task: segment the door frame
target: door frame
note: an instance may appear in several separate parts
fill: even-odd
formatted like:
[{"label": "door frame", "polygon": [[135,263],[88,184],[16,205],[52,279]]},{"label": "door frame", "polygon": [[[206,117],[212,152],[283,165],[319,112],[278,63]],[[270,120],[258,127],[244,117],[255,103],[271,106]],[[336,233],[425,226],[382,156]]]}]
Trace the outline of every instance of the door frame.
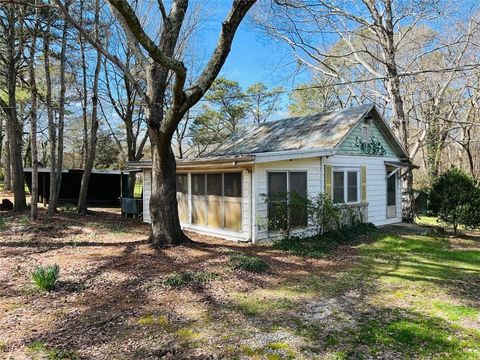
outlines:
[{"label": "door frame", "polygon": [[[395,167],[393,170],[392,167],[390,167],[386,166],[386,193],[385,191],[386,197],[386,204],[385,202],[386,208],[386,219],[389,219],[396,218],[398,214],[397,215],[398,195],[398,173],[400,169],[399,167]],[[388,205],[388,195],[389,190],[388,185],[391,178],[395,179],[394,180],[395,190],[395,198],[394,196],[395,201],[394,205]]]}]

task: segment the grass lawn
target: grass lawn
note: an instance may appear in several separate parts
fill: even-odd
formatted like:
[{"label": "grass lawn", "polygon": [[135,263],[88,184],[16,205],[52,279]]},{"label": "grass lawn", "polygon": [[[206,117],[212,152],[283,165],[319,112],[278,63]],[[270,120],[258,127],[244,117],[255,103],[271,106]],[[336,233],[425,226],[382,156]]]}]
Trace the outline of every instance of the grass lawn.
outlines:
[{"label": "grass lawn", "polygon": [[[159,358],[184,359],[358,359],[367,358],[390,359],[480,359],[480,234],[469,234],[459,238],[439,234],[405,235],[370,229],[349,235],[343,234],[339,246],[319,244],[244,245],[189,233],[195,245],[157,250],[147,244],[148,225],[109,214],[78,216],[65,213],[49,223],[41,221],[31,224],[25,215],[3,216],[0,222],[0,315],[0,358],[97,359],[155,359]],[[33,287],[30,273],[37,265],[60,264],[60,280],[54,292],[42,293]]]}]

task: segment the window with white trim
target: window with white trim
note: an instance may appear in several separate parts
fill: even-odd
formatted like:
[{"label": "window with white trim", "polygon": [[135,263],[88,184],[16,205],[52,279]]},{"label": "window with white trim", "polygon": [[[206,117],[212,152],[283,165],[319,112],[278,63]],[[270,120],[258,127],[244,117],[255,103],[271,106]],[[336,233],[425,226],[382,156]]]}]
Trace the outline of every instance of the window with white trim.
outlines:
[{"label": "window with white trim", "polygon": [[359,185],[360,181],[360,169],[333,169],[333,203],[355,203],[359,202],[360,195],[359,193],[360,189]]},{"label": "window with white trim", "polygon": [[[267,173],[268,177],[268,195],[269,197],[268,208],[269,230],[274,230],[285,229],[289,226],[292,228],[301,228],[307,226],[308,218],[306,203],[297,204],[293,204],[293,196],[298,196],[301,198],[307,198],[307,171],[273,171]],[[283,216],[286,209],[288,213],[286,219]]]}]

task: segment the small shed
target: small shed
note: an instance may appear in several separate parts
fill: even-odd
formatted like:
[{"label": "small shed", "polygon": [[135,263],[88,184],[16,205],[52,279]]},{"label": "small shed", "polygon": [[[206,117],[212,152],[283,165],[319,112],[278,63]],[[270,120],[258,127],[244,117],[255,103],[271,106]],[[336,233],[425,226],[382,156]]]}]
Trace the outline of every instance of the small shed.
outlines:
[{"label": "small shed", "polygon": [[[118,170],[98,170],[94,169],[91,174],[87,195],[87,204],[112,205],[119,205],[121,197],[128,197],[128,176],[129,172]],[[62,172],[62,178],[58,201],[65,203],[77,203],[79,196],[83,169],[64,169]],[[49,199],[50,175],[50,168],[38,168],[38,187],[39,196],[38,201],[47,204]],[[32,168],[25,168],[24,171],[26,183],[30,191],[32,184]]]}]

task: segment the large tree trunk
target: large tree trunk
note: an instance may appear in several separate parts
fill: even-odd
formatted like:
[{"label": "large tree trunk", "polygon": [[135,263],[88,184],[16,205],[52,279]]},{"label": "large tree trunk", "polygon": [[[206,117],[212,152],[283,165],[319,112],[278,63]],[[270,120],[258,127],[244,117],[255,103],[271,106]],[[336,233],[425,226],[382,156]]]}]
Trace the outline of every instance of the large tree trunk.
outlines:
[{"label": "large tree trunk", "polygon": [[[77,208],[77,213],[87,213],[87,195],[90,177],[94,164],[97,140],[97,133],[99,125],[98,120],[98,86],[101,67],[101,53],[97,49],[97,54],[92,93],[92,108],[90,134],[88,144],[88,149],[87,156],[85,160],[81,183],[81,185]],[[95,11],[95,38],[98,43],[100,41],[99,20],[99,0],[96,0]]]},{"label": "large tree trunk", "polygon": [[189,241],[182,231],[178,215],[178,207],[176,195],[176,166],[175,157],[171,147],[171,141],[163,134],[159,130],[163,122],[168,122],[174,120],[169,118],[174,116],[173,112],[168,110],[165,115],[163,106],[165,93],[166,82],[168,71],[156,64],[151,64],[148,69],[147,78],[148,94],[152,102],[146,112],[153,155],[152,176],[152,189],[150,200],[150,215],[152,224],[151,228],[150,241],[154,246],[169,246],[181,244]]},{"label": "large tree trunk", "polygon": [[154,150],[152,173],[152,191],[150,201],[150,212],[152,224],[150,238],[150,242],[157,246],[168,246],[181,244],[189,241],[188,237],[183,233],[180,225],[176,195],[176,184],[175,180],[176,168],[175,158],[172,150],[169,146],[167,149],[162,151]]},{"label": "large tree trunk", "polygon": [[[392,4],[388,0],[385,5],[385,33],[386,41],[384,46],[385,56],[385,64],[388,78],[387,85],[387,89],[392,107],[393,111],[393,124],[397,135],[400,140],[407,155],[409,155],[409,145],[408,140],[409,126],[407,118],[404,111],[404,105],[400,87],[400,79],[396,62],[395,34],[394,29]],[[402,216],[405,221],[410,222],[414,221],[414,205],[413,182],[413,174],[411,170],[406,175],[404,179],[405,187]]]},{"label": "large tree trunk", "polygon": [[56,125],[54,119],[54,115],[52,95],[52,84],[50,70],[50,47],[51,25],[51,20],[49,17],[46,30],[43,37],[44,63],[46,86],[46,101],[48,125],[50,164],[50,177],[49,198],[47,216],[49,217],[53,216],[56,211],[56,201],[57,187],[56,178],[57,180],[56,172],[57,168],[56,161],[56,148],[57,144],[56,133]]},{"label": "large tree trunk", "polygon": [[8,11],[9,33],[7,44],[7,55],[8,59],[7,74],[7,90],[8,96],[7,123],[8,131],[11,166],[14,197],[14,211],[24,211],[26,208],[22,155],[23,124],[20,123],[17,115],[16,92],[17,79],[16,58],[16,31],[15,31],[17,20],[15,10],[12,6]]},{"label": "large tree trunk", "polygon": [[38,23],[38,19],[32,33],[32,41],[30,50],[29,67],[29,75],[31,98],[30,96],[31,104],[30,115],[31,121],[30,142],[31,152],[32,174],[31,197],[31,205],[30,218],[33,220],[37,219],[38,215],[38,162],[37,139],[37,90],[35,76],[35,57]]},{"label": "large tree trunk", "polygon": [[[58,121],[57,156],[56,162],[57,166],[56,173],[56,185],[55,204],[57,204],[60,192],[62,178],[64,143],[64,129],[65,107],[66,79],[65,80],[66,64],[66,50],[67,46],[68,24],[67,20],[64,19],[62,34],[61,50],[60,55],[60,89],[59,100]],[[65,4],[68,10],[68,1]]]},{"label": "large tree trunk", "polygon": [[10,147],[9,135],[8,126],[8,122],[9,121],[5,122],[5,140],[3,154],[3,159],[4,181],[4,190],[8,192],[12,190],[11,166]]},{"label": "large tree trunk", "polygon": [[[142,95],[146,103],[149,135],[154,150],[152,192],[150,205],[152,221],[151,242],[157,245],[168,245],[179,244],[188,240],[180,228],[176,198],[175,175],[175,159],[170,145],[175,129],[185,113],[196,104],[210,87],[222,68],[229,54],[236,30],[255,0],[235,0],[226,18],[222,23],[219,39],[210,59],[196,81],[189,89],[185,89],[186,74],[187,70],[182,62],[174,58],[179,35],[188,6],[188,0],[174,0],[168,15],[161,0],[158,5],[163,19],[160,38],[158,45],[147,35],[129,2],[125,0],[109,0],[110,5],[129,35],[135,38],[148,54],[150,64],[147,70],[148,97],[143,91],[126,67],[100,46],[97,37],[94,41],[72,18],[71,20],[90,43],[123,70]],[[168,101],[170,106],[166,116],[164,117],[165,96],[168,85],[167,81],[169,72],[174,73],[171,97]],[[61,1],[55,0],[56,5],[64,14],[68,14]]]}]

